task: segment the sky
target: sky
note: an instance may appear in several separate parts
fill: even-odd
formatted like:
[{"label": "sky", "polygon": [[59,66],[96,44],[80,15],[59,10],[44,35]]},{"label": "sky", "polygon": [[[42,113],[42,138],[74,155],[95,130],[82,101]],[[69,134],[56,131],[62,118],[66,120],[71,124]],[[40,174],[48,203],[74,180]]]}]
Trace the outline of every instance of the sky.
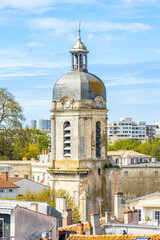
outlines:
[{"label": "sky", "polygon": [[109,121],[118,120],[122,117],[131,117],[136,121],[145,121],[149,124],[153,124],[156,121],[160,121],[160,0],[50,0],[0,0],[0,87],[5,87],[15,96],[15,100],[22,106],[27,125],[28,119],[49,119],[52,99],[52,92],[55,81],[63,75],[70,71],[71,67],[71,57],[69,52],[78,39],[78,33],[79,21],[81,21],[81,39],[89,51],[88,58],[88,70],[102,79],[106,87],[107,93],[107,106],[109,110],[108,115]]}]

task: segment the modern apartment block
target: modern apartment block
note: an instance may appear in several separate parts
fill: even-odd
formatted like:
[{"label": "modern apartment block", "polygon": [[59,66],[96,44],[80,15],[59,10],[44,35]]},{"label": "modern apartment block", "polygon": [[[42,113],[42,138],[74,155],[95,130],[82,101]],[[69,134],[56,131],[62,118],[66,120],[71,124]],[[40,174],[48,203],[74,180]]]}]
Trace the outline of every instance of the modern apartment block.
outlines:
[{"label": "modern apartment block", "polygon": [[156,137],[160,137],[160,122],[155,122],[154,125],[146,125],[146,134],[148,138],[153,139]]},{"label": "modern apartment block", "polygon": [[120,120],[118,121],[109,121],[108,124],[108,133],[109,141],[113,141],[123,139],[136,139],[140,140],[145,141],[147,137],[146,134],[146,121],[132,121],[132,118],[120,118]]},{"label": "modern apartment block", "polygon": [[37,120],[29,120],[29,128],[36,128],[42,130],[51,130],[51,120],[48,120],[41,119]]}]

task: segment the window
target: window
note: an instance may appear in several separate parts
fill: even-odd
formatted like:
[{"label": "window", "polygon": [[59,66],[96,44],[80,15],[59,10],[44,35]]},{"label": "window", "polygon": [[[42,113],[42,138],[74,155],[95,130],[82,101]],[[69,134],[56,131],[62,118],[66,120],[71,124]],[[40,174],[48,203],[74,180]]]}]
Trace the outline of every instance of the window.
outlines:
[{"label": "window", "polygon": [[38,174],[37,178],[37,182],[41,181],[40,180],[40,176]]},{"label": "window", "polygon": [[18,177],[18,175],[14,175],[14,177]]},{"label": "window", "polygon": [[63,135],[64,146],[63,153],[64,157],[70,157],[71,155],[71,135],[70,122],[66,121],[64,124],[63,128],[63,132],[64,136]]},{"label": "window", "polygon": [[155,211],[155,220],[158,220],[159,223],[160,217],[160,211]]},{"label": "window", "polygon": [[24,177],[26,179],[28,179],[28,174],[25,174]]},{"label": "window", "polygon": [[142,214],[140,208],[138,211],[138,221],[141,221]]},{"label": "window", "polygon": [[1,189],[0,188],[0,192],[3,193],[5,191]]},{"label": "window", "polygon": [[102,169],[98,168],[98,175],[101,175],[101,170]]},{"label": "window", "polygon": [[9,189],[9,192],[12,192],[12,189]]},{"label": "window", "polygon": [[96,157],[101,157],[101,126],[100,122],[97,122],[96,125]]}]

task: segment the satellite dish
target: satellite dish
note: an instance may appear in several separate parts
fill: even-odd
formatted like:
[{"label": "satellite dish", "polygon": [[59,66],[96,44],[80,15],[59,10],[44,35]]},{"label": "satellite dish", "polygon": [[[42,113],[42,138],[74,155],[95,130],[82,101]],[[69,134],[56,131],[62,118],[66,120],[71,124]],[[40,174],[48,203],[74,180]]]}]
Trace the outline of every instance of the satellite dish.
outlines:
[{"label": "satellite dish", "polygon": [[62,216],[63,218],[67,218],[68,214],[69,213],[65,210],[62,211]]}]

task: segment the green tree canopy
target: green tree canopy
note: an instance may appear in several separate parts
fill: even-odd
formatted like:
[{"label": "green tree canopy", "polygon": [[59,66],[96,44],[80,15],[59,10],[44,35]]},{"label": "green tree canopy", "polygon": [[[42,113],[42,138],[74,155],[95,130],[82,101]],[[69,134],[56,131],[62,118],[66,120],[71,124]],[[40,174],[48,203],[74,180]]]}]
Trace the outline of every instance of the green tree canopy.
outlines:
[{"label": "green tree canopy", "polygon": [[115,143],[109,145],[108,148],[109,151],[124,150],[129,150],[136,149],[141,143],[141,141],[140,140],[130,139],[127,139],[123,140],[118,140],[114,142]]},{"label": "green tree canopy", "polygon": [[15,97],[5,88],[0,88],[0,130],[3,131],[9,129],[9,130],[22,127],[22,122],[24,119],[23,112],[22,114],[22,109],[18,102],[15,101]]}]

